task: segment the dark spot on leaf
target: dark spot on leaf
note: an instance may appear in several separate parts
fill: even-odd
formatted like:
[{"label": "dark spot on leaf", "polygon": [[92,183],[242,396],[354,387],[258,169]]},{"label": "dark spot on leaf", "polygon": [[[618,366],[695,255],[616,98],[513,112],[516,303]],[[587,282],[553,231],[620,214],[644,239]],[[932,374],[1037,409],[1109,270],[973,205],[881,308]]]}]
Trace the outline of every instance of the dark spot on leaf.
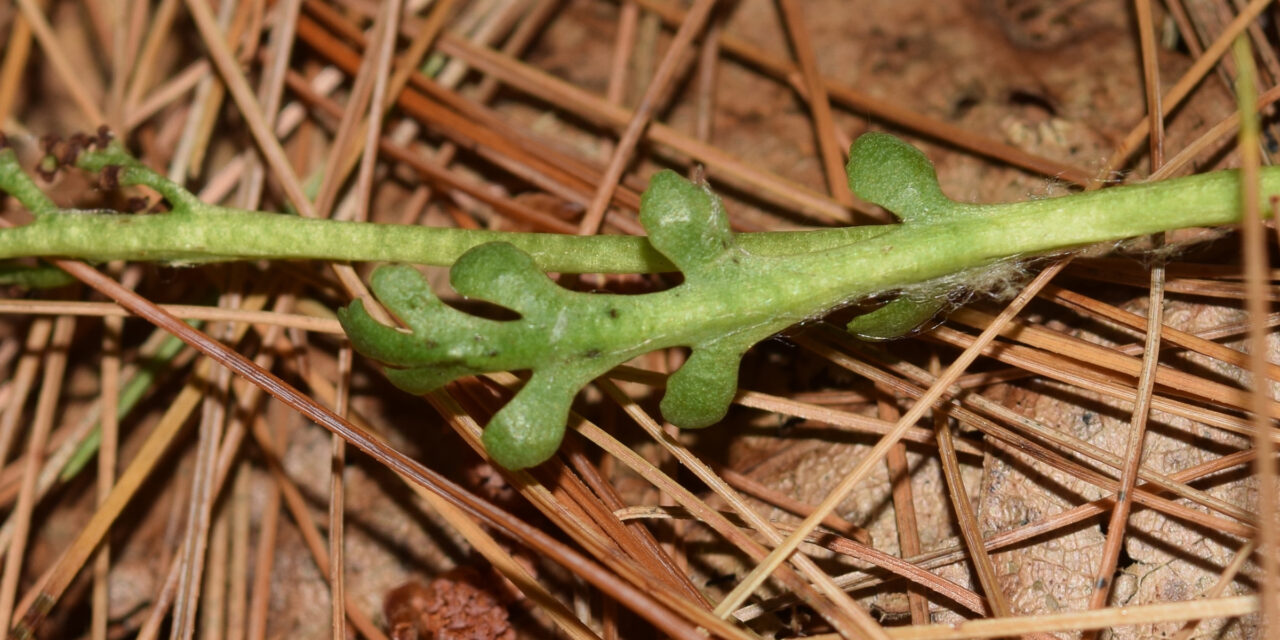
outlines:
[{"label": "dark spot on leaf", "polygon": [[498,356],[499,355],[499,351],[495,350],[489,350],[485,355],[490,358],[494,358]]},{"label": "dark spot on leaf", "polygon": [[585,352],[584,356],[591,359],[598,358],[601,354],[601,350],[597,348],[592,348]]},{"label": "dark spot on leaf", "polygon": [[610,318],[617,319],[620,315],[618,310],[615,308],[609,308],[607,312]]}]

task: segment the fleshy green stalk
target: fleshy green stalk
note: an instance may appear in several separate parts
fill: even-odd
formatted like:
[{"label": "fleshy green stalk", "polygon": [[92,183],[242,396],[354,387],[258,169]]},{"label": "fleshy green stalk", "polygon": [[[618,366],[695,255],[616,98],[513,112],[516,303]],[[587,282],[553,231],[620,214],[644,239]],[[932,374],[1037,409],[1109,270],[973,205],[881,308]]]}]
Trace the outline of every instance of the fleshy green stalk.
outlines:
[{"label": "fleshy green stalk", "polygon": [[[505,241],[529,254],[541,270],[569,273],[648,273],[674,270],[671,264],[641,236],[604,236],[584,237],[543,233],[520,233],[306,219],[292,215],[234,209],[200,202],[186,190],[141,165],[114,142],[105,149],[87,150],[78,157],[77,166],[106,175],[117,185],[146,185],[164,195],[173,209],[167,215],[138,215],[107,211],[59,210],[40,190],[20,166],[12,150],[0,150],[0,190],[14,196],[36,216],[34,223],[0,232],[0,260],[17,257],[54,256],[101,262],[113,260],[144,260],[180,264],[259,259],[399,262],[450,266],[467,250],[488,242]],[[881,231],[868,226],[807,231],[742,234],[744,246],[763,254],[790,254],[847,243]]]},{"label": "fleshy green stalk", "polygon": [[[373,292],[411,331],[407,333],[375,322],[357,301],[339,314],[356,350],[385,364],[392,383],[419,394],[466,375],[505,370],[530,370],[528,382],[487,426],[483,440],[494,461],[511,468],[533,466],[555,454],[574,394],[593,378],[643,353],[672,346],[692,347],[691,357],[668,381],[662,415],[681,427],[703,427],[722,419],[734,394],[740,357],[753,344],[786,327],[866,296],[907,288],[933,295],[909,299],[850,325],[853,332],[881,338],[908,330],[925,318],[957,276],[1001,262],[1182,227],[1230,224],[1240,219],[1238,174],[1225,172],[1021,203],[978,205],[953,202],[941,192],[932,166],[920,151],[886,134],[867,134],[854,143],[847,171],[856,194],[897,214],[900,224],[830,231],[759,234],[732,234],[717,196],[669,171],[656,174],[642,199],[641,220],[649,237],[582,238],[541,234],[509,234],[304,220],[288,216],[231,210],[198,203],[188,193],[135,163],[116,146],[83,155],[81,167],[111,171],[121,184],[146,184],[168,197],[174,213],[142,217],[107,213],[56,213],[11,159],[0,154],[0,188],[14,194],[38,215],[34,224],[0,232],[0,256],[65,255],[90,259],[146,259],[190,262],[244,258],[315,258],[451,264],[451,284],[459,294],[504,306],[519,314],[518,320],[496,321],[470,315],[443,304],[416,271],[406,266],[385,266],[373,274]],[[558,287],[544,271],[672,271],[681,270],[684,283],[667,291],[633,296],[573,292]],[[1263,172],[1262,198],[1280,195],[1280,168]]]}]

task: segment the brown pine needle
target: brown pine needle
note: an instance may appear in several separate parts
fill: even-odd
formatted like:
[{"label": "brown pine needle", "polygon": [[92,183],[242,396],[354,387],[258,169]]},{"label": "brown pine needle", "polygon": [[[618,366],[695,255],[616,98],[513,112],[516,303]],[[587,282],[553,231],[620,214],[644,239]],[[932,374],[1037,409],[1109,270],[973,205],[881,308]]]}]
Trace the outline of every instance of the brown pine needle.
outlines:
[{"label": "brown pine needle", "polygon": [[[1223,597],[1276,588],[1244,568],[1273,559],[1253,553],[1277,533],[1250,499],[1251,438],[1274,447],[1273,420],[1249,419],[1258,401],[1243,378],[1256,351],[1230,342],[1280,323],[1280,313],[1237,320],[1232,308],[1280,300],[1280,271],[1230,265],[1221,229],[1172,235],[1164,281],[1169,311],[1125,312],[1159,288],[1146,263],[1126,257],[1081,259],[1026,317],[1010,321],[986,348],[974,343],[992,316],[964,308],[938,329],[890,345],[865,345],[818,321],[752,350],[727,426],[684,435],[649,412],[681,352],[657,352],[582,394],[566,450],[543,469],[483,478],[525,496],[518,519],[475,500],[387,445],[402,441],[444,470],[479,447],[480,426],[510,396],[506,374],[463,381],[430,398],[444,418],[398,413],[414,403],[341,349],[331,311],[364,291],[349,268],[295,262],[253,265],[272,311],[173,304],[165,311],[234,328],[218,345],[184,334],[265,387],[234,379],[222,390],[181,388],[208,371],[187,348],[119,426],[107,421],[100,450],[79,450],[136,365],[151,359],[133,311],[184,332],[155,308],[26,294],[0,301],[6,327],[0,354],[0,504],[14,511],[0,529],[0,553],[23,584],[44,574],[7,615],[24,616],[16,632],[55,633],[68,632],[66,612],[93,609],[94,620],[70,624],[94,639],[119,634],[260,638],[291,632],[280,573],[302,562],[325,568],[336,607],[305,602],[308,632],[386,636],[361,580],[342,581],[342,547],[367,544],[345,518],[367,519],[362,476],[340,477],[348,438],[405,481],[438,529],[463,544],[411,551],[462,565],[482,557],[526,596],[504,603],[516,632],[590,638],[799,635],[830,630],[883,637],[1028,637],[1141,622],[1132,633],[1207,633],[1227,623],[1254,630],[1253,600]],[[1046,180],[1097,188],[1084,165],[1150,147],[1152,179],[1233,163],[1227,134],[1280,97],[1276,87],[1229,110],[1222,90],[1242,66],[1222,56],[1236,34],[1262,44],[1264,1],[1166,6],[1191,55],[1154,41],[1160,22],[1137,0],[1139,30],[1114,30],[1115,15],[1086,0],[1019,14],[1030,2],[993,3],[983,39],[973,39],[969,13],[938,3],[923,15],[928,41],[877,18],[912,9],[909,2],[869,6],[859,16],[811,14],[808,3],[677,3],[670,0],[538,0],[361,2],[352,0],[23,2],[0,11],[0,121],[26,163],[37,135],[97,111],[109,117],[119,139],[152,167],[195,168],[185,185],[206,201],[267,210],[311,206],[301,186],[321,180],[322,209],[383,222],[520,230],[643,234],[635,214],[650,171],[704,167],[739,232],[848,220],[839,161],[856,130],[891,127],[931,140],[947,192],[969,200],[1011,199],[1042,191]],[[1029,599],[1023,573],[1066,540],[1093,540],[1068,583],[1115,575],[1111,559],[1124,544],[1148,570],[1129,601],[1155,605],[1083,612],[1090,591],[1054,584]],[[125,286],[179,304],[225,289],[219,265],[162,271],[131,265]],[[257,402],[268,388],[335,431],[323,456],[289,461],[333,476],[307,485],[279,473],[285,455],[308,455],[287,434],[261,433],[267,422],[313,437],[280,401]],[[111,322],[79,321],[54,419],[33,436],[26,426],[58,386],[39,382],[54,324],[92,315]],[[810,472],[852,455],[882,483],[857,486],[879,502],[844,501],[839,517],[815,507],[848,467],[823,480]],[[106,576],[136,570],[139,546],[159,549],[139,609],[107,621]],[[804,541],[771,579],[769,597],[729,610],[733,585],[791,533]],[[43,187],[60,203],[91,208],[120,204],[70,170]],[[1019,522],[995,474],[1007,468],[1044,503]],[[225,421],[209,414],[202,442],[179,425],[203,396],[232,398]],[[973,45],[1027,56],[998,75],[962,67]],[[89,528],[70,546],[47,547],[48,519],[81,513]],[[924,368],[931,354],[980,353],[951,386]],[[611,276],[574,285],[631,294],[670,284],[660,278]],[[1183,602],[1157,602],[1166,571],[1212,585]],[[757,516],[762,504],[824,522],[816,531]],[[1076,78],[1083,59],[1108,89],[1084,105]],[[279,547],[281,506],[296,518],[306,545]],[[1181,530],[1208,532],[1191,575]],[[1147,113],[1119,123],[1099,105],[1142,103]],[[1167,69],[1191,68],[1170,91],[1158,91],[1157,56]],[[99,468],[66,483],[57,477],[72,455]],[[187,556],[177,550],[188,506],[200,514]],[[1150,409],[1173,416],[1148,433],[1143,457],[1140,423]],[[158,460],[199,449],[199,461],[173,472]],[[1257,52],[1267,88],[1280,66],[1270,50]],[[977,593],[951,581],[978,562]],[[304,397],[263,372],[282,373],[304,381]],[[93,571],[94,589],[64,591],[73,577]],[[928,62],[930,50],[961,54],[945,69]],[[970,504],[971,472],[993,490]],[[157,495],[157,507],[125,507],[138,492]],[[1267,361],[1252,376],[1280,381],[1280,365]],[[324,407],[361,402],[345,422]],[[1275,455],[1256,460],[1263,490]],[[935,625],[995,611],[1011,617]],[[1142,51],[1142,72],[1122,68],[1133,51]],[[1147,536],[1169,561],[1148,562]],[[124,328],[120,341],[99,340],[110,324]],[[884,629],[864,619],[869,599]],[[1078,425],[1053,416],[1088,411]],[[895,556],[851,538],[872,537]],[[1134,403],[1129,433],[1118,423]],[[330,516],[316,515],[328,489]]]},{"label": "brown pine needle", "polygon": [[1268,640],[1280,639],[1280,559],[1276,555],[1280,550],[1280,524],[1276,520],[1280,491],[1277,487],[1277,469],[1273,454],[1275,447],[1271,437],[1275,432],[1275,422],[1268,409],[1275,402],[1267,378],[1267,333],[1263,321],[1270,309],[1264,294],[1268,261],[1267,236],[1261,220],[1259,196],[1260,138],[1257,113],[1252,110],[1257,101],[1256,76],[1251,48],[1245,38],[1239,37],[1234,44],[1233,57],[1238,71],[1237,90],[1238,107],[1241,114],[1238,150],[1241,156],[1242,258],[1245,273],[1246,305],[1250,322],[1248,336],[1251,375],[1250,414],[1254,428],[1255,470],[1258,485],[1257,510],[1260,523],[1257,540],[1262,559],[1261,597],[1264,634]]}]

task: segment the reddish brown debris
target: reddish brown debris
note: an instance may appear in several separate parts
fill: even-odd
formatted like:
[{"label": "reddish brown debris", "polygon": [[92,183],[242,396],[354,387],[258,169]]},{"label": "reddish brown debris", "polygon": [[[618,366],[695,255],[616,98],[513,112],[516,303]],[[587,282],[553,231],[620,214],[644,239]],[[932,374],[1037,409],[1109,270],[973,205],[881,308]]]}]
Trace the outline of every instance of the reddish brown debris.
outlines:
[{"label": "reddish brown debris", "polygon": [[46,134],[40,138],[41,147],[47,154],[54,155],[57,148],[61,142],[61,137],[55,134]]},{"label": "reddish brown debris", "polygon": [[126,202],[126,210],[130,213],[142,213],[147,211],[151,206],[149,199],[145,197],[130,197]]},{"label": "reddish brown debris", "polygon": [[96,139],[93,141],[97,148],[104,149],[108,146],[113,137],[111,130],[105,125],[101,125],[96,132]]},{"label": "reddish brown debris", "polygon": [[94,139],[83,133],[77,133],[71,136],[60,157],[62,164],[69,166],[74,165],[81,152],[90,147],[93,143]]},{"label": "reddish brown debris", "polygon": [[100,184],[101,188],[107,191],[114,191],[119,189],[119,175],[122,167],[118,165],[109,165],[101,171]]},{"label": "reddish brown debris", "polygon": [[425,585],[414,579],[388,592],[383,604],[390,637],[395,640],[514,640],[516,635],[508,620],[508,612],[492,591],[502,588],[494,580],[487,580],[478,572],[471,568],[461,567],[445,573]]}]

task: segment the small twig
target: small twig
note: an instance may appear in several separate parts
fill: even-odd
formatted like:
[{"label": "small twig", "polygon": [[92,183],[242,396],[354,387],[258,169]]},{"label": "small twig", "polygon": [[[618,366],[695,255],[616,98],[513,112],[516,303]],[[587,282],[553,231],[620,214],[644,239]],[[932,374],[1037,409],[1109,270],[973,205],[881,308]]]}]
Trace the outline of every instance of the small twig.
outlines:
[{"label": "small twig", "polygon": [[[907,557],[918,555],[922,551],[914,502],[910,468],[907,460],[905,443],[899,442],[888,451],[885,459],[891,490],[900,556]],[[907,591],[908,604],[912,624],[918,625],[930,623],[929,602],[918,588],[909,587]],[[891,392],[882,385],[876,385],[877,415],[891,424],[895,423],[901,415]],[[949,419],[944,413],[935,410],[934,421]]]},{"label": "small twig", "polygon": [[1234,43],[1233,56],[1239,73],[1236,86],[1240,124],[1238,149],[1241,159],[1240,195],[1244,207],[1241,239],[1246,291],[1246,308],[1249,318],[1247,341],[1249,346],[1251,391],[1249,412],[1254,431],[1255,475],[1257,479],[1258,547],[1262,558],[1261,599],[1262,627],[1268,640],[1280,638],[1280,537],[1280,524],[1276,521],[1280,490],[1277,486],[1277,466],[1273,456],[1275,445],[1271,436],[1276,432],[1269,408],[1275,403],[1267,374],[1269,349],[1264,319],[1270,310],[1265,294],[1268,249],[1260,209],[1260,126],[1254,106],[1257,101],[1256,73],[1252,52],[1247,40],[1241,36]]},{"label": "small twig", "polygon": [[969,492],[964,484],[957,458],[949,416],[940,412],[935,417],[934,422],[937,433],[938,453],[949,496],[965,546],[993,618],[1007,618],[1013,613],[990,556],[986,551],[983,541],[981,526],[972,505]]},{"label": "small twig", "polygon": [[[1218,37],[1180,78],[1174,86],[1161,99],[1161,117],[1167,117],[1190,93],[1227,52],[1233,41],[1264,10],[1272,4],[1272,0],[1252,0],[1223,30]],[[1112,169],[1122,167],[1129,157],[1149,134],[1151,120],[1143,117],[1129,132],[1107,162],[1107,168]]]},{"label": "small twig", "polygon": [[806,96],[812,116],[814,131],[826,176],[829,191],[836,201],[845,206],[853,206],[853,196],[849,190],[844,170],[844,150],[840,148],[828,95],[818,65],[814,47],[810,39],[799,4],[796,0],[778,0],[784,22],[807,89]]},{"label": "small twig", "polygon": [[31,25],[23,15],[19,14],[13,19],[5,48],[3,63],[0,63],[0,126],[9,120],[14,103],[20,92],[18,88],[27,64],[31,49],[32,33]]},{"label": "small twig", "polygon": [[[101,365],[100,422],[101,441],[99,446],[97,466],[97,506],[101,506],[106,500],[115,481],[118,458],[119,425],[118,414],[121,368],[120,343],[124,321],[120,318],[108,318],[103,323],[103,357]],[[104,543],[94,561],[94,580],[92,626],[93,640],[106,640],[108,623],[110,553],[112,545]]]},{"label": "small twig", "polygon": [[635,46],[637,28],[640,12],[639,5],[633,0],[624,0],[620,7],[612,59],[605,96],[611,104],[624,105],[629,76],[630,58]]},{"label": "small twig", "polygon": [[[330,452],[329,534],[329,576],[332,615],[331,626],[333,640],[346,640],[344,605],[346,601],[344,548],[345,490],[344,478],[346,462],[345,440],[334,433],[331,437]],[[337,400],[334,413],[344,418],[348,417],[352,355],[349,345],[344,344],[339,350]]]},{"label": "small twig", "polygon": [[[31,518],[35,506],[37,477],[44,458],[46,444],[63,387],[63,375],[66,369],[68,350],[75,327],[75,319],[63,316],[55,321],[43,364],[43,374],[34,417],[32,421],[21,487],[14,509],[10,516],[17,523],[7,551],[2,581],[0,581],[0,632],[9,630],[14,619],[14,604],[23,565],[26,560],[25,551],[30,541],[28,537],[31,530]],[[20,405],[15,405],[15,409],[20,410]]]},{"label": "small twig", "polygon": [[696,0],[674,37],[655,74],[636,106],[614,149],[597,189],[577,230],[579,235],[591,235],[597,233],[618,182],[632,159],[632,154],[654,115],[663,105],[668,97],[677,71],[695,37],[702,32],[717,0]]},{"label": "small twig", "polygon": [[68,59],[51,27],[43,13],[33,0],[17,0],[18,5],[52,67],[55,73],[62,82],[74,102],[91,127],[95,127],[106,123],[106,118],[98,106],[98,102],[86,93],[85,84],[79,80],[79,76]]}]

